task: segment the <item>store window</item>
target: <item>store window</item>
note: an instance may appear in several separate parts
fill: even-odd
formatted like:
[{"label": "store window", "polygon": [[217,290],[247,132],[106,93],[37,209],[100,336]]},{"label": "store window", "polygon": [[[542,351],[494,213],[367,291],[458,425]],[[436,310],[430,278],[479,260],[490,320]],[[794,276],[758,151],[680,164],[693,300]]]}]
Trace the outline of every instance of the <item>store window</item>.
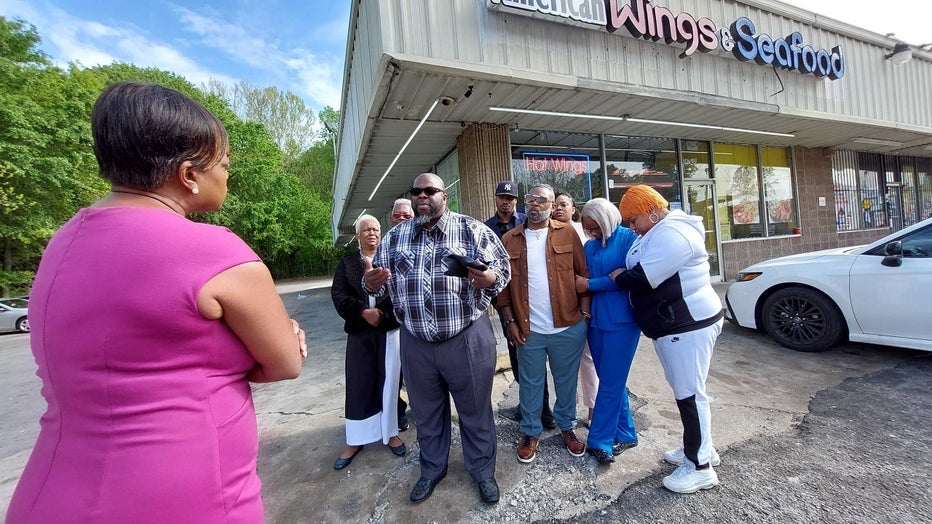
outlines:
[{"label": "store window", "polygon": [[902,186],[904,226],[908,226],[917,222],[919,217],[918,198],[916,182],[916,173],[915,158],[911,157],[903,157],[899,159],[899,167],[900,181]]},{"label": "store window", "polygon": [[859,227],[866,229],[882,227],[886,227],[888,222],[884,208],[880,174],[881,173],[880,156],[876,154],[861,153],[857,154],[858,191],[855,201],[860,201],[860,213],[861,221]]},{"label": "store window", "polygon": [[685,179],[711,179],[713,174],[711,170],[710,159],[709,143],[704,141],[681,140],[681,151],[683,167],[683,174]]},{"label": "store window", "polygon": [[572,195],[579,207],[590,199],[600,195],[601,161],[599,135],[549,131],[516,130],[511,132],[512,152],[512,173],[519,187],[519,195],[523,195],[535,184],[544,183],[553,187],[555,191],[563,191]]},{"label": "store window", "polygon": [[714,176],[718,198],[721,237],[723,241],[764,236],[760,210],[761,204],[761,189],[758,173],[758,155],[756,146],[724,143],[715,143],[713,148]]},{"label": "store window", "polygon": [[878,179],[878,172],[859,171],[858,153],[848,151],[838,151],[833,156],[832,163],[833,171],[834,201],[835,206],[833,213],[836,223],[836,229],[841,231],[862,229],[863,220],[860,214],[856,212],[857,204],[862,200],[860,196],[859,185],[860,180],[865,179],[870,183],[871,175],[874,179]]},{"label": "store window", "polygon": [[460,212],[461,193],[459,185],[459,171],[457,151],[454,149],[439,162],[436,167],[436,173],[444,182],[447,199],[447,206],[451,211]]},{"label": "store window", "polygon": [[647,137],[605,135],[606,171],[608,179],[609,200],[617,204],[628,187],[640,184],[650,185],[669,201],[671,209],[682,209],[678,178],[676,143],[674,139]]},{"label": "store window", "polygon": [[768,236],[792,234],[798,226],[796,201],[794,197],[790,150],[784,147],[776,147],[762,146],[760,150],[764,198]]},{"label": "store window", "polygon": [[917,173],[917,195],[919,203],[920,213],[920,219],[932,218],[932,159],[920,157],[916,159]]},{"label": "store window", "polygon": [[836,229],[840,231],[853,231],[887,226],[888,220],[884,205],[883,183],[882,174],[884,173],[881,155],[868,153],[858,153],[851,151],[838,151],[832,158]]},{"label": "store window", "polygon": [[838,151],[832,158],[836,213],[836,226],[839,231],[846,231],[886,227],[894,231],[932,216],[932,159],[925,157],[904,157],[847,151]]}]

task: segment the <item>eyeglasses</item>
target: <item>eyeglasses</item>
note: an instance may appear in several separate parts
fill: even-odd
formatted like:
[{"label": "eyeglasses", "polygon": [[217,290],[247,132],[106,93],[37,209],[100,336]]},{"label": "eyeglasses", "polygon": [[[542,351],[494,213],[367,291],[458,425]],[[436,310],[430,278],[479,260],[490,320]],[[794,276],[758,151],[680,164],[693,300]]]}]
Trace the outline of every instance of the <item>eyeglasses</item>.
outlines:
[{"label": "eyeglasses", "polygon": [[418,197],[423,193],[429,196],[433,196],[438,193],[445,191],[439,188],[431,187],[420,188],[416,187],[412,187],[408,192],[414,197]]},{"label": "eyeglasses", "polygon": [[541,195],[525,194],[525,203],[529,204],[533,203],[544,204],[552,201],[545,195]]},{"label": "eyeglasses", "polygon": [[392,217],[398,219],[409,219],[413,217],[413,215],[408,213],[392,213]]}]

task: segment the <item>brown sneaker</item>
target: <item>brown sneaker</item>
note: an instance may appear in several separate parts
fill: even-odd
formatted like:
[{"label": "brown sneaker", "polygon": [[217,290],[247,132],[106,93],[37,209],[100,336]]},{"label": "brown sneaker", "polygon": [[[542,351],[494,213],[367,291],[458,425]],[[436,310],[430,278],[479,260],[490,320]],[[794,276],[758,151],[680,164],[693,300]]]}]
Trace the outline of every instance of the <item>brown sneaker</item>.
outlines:
[{"label": "brown sneaker", "polygon": [[561,431],[561,434],[566,445],[568,452],[575,457],[580,457],[584,455],[586,450],[585,444],[579,440],[574,430]]},{"label": "brown sneaker", "polygon": [[523,463],[531,463],[536,457],[536,453],[539,442],[539,439],[531,436],[525,435],[519,444],[517,452],[518,460]]}]

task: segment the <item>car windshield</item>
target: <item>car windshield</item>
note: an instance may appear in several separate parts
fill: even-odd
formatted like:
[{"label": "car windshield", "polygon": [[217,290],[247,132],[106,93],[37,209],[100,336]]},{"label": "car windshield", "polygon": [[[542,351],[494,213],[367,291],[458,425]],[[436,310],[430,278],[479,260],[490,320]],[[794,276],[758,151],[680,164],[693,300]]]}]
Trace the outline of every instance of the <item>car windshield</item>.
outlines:
[{"label": "car windshield", "polygon": [[4,305],[11,308],[19,308],[24,309],[28,308],[28,301],[23,299],[14,298],[12,299],[4,299],[0,300],[0,304]]}]

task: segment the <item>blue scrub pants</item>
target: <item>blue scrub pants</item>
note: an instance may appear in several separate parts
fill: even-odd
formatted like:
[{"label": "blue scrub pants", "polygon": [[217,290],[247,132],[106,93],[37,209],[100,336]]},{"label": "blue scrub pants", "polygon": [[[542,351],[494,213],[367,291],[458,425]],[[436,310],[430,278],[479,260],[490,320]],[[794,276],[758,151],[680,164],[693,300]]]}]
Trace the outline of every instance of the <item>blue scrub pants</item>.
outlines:
[{"label": "blue scrub pants", "polygon": [[599,379],[599,386],[587,441],[587,447],[601,449],[610,453],[614,442],[634,442],[638,440],[629,403],[626,383],[639,339],[640,331],[635,323],[631,323],[619,330],[605,331],[591,326],[588,331],[589,346]]}]

